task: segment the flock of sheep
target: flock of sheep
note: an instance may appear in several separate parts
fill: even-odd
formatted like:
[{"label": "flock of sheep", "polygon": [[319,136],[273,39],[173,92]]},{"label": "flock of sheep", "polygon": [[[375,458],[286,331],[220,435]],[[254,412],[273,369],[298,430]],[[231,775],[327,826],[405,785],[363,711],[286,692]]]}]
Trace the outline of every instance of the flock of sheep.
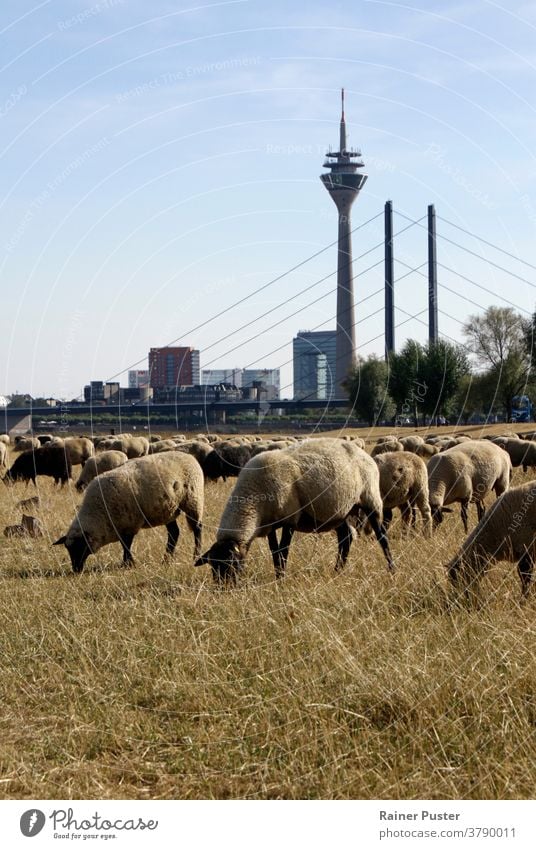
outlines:
[{"label": "flock of sheep", "polygon": [[[179,536],[178,516],[183,512],[195,539],[195,566],[209,564],[217,581],[237,580],[254,538],[267,537],[277,578],[284,574],[293,533],[336,531],[338,546],[336,570],[344,566],[353,540],[362,532],[375,534],[389,569],[394,568],[387,535],[394,509],[400,509],[405,530],[416,523],[418,510],[422,518],[424,534],[429,536],[453,505],[459,502],[464,530],[468,534],[468,504],[476,503],[479,521],[448,566],[449,578],[466,591],[494,560],[517,562],[523,597],[528,593],[534,560],[536,533],[536,480],[511,489],[512,467],[536,467],[536,433],[485,438],[430,436],[380,437],[369,455],[360,437],[313,438],[277,437],[267,442],[258,437],[236,437],[228,441],[210,434],[187,440],[183,435],[168,439],[138,437],[128,434],[97,438],[17,438],[14,448],[20,454],[7,469],[7,435],[0,436],[0,468],[5,467],[4,483],[35,480],[37,475],[47,475],[63,485],[71,479],[73,465],[83,467],[75,487],[85,497],[67,533],[53,544],[67,547],[74,572],[81,572],[87,557],[108,544],[120,541],[125,564],[132,562],[132,541],[140,529],[164,525],[167,530],[166,555],[173,555]],[[238,476],[225,507],[213,545],[201,555],[202,522],[206,481]],[[486,512],[484,502],[493,491],[497,499]]]}]

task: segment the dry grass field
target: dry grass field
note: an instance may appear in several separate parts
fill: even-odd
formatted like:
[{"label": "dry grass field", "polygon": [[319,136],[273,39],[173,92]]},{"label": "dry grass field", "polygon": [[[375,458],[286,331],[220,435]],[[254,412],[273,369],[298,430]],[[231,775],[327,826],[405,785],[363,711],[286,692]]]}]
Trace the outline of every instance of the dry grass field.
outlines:
[{"label": "dry grass field", "polygon": [[[483,580],[480,606],[471,608],[450,604],[443,565],[464,539],[458,511],[447,517],[430,541],[418,533],[402,539],[397,519],[390,534],[397,572],[389,576],[379,546],[366,536],[353,545],[346,570],[335,576],[336,535],[297,535],[290,553],[288,577],[276,585],[266,540],[254,543],[241,587],[232,591],[215,590],[207,568],[192,569],[193,538],[184,524],[176,559],[163,564],[165,529],[141,532],[134,544],[135,568],[122,569],[120,545],[111,545],[89,559],[82,576],[73,576],[66,550],[50,544],[66,530],[81,499],[72,487],[56,491],[50,479],[40,478],[41,506],[36,512],[46,528],[45,539],[6,539],[0,532],[0,694],[0,798],[250,799],[444,798],[453,799],[532,798],[536,754],[536,599],[520,605],[520,587],[514,565],[500,564]],[[203,548],[211,544],[231,482],[208,485]],[[0,529],[20,521],[19,500],[33,494],[33,485],[16,484],[11,490],[0,484]],[[516,469],[513,485],[527,479]],[[471,527],[476,523],[476,508],[470,508]]]}]

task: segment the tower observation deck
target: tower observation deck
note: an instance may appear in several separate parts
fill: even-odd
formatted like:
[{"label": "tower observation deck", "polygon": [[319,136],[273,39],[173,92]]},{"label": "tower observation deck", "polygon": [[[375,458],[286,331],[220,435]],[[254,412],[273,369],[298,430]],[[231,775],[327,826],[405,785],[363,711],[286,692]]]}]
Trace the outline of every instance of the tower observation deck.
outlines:
[{"label": "tower observation deck", "polygon": [[340,138],[339,151],[326,153],[324,168],[328,168],[330,172],[322,174],[320,178],[337,207],[339,217],[338,238],[337,299],[337,336],[336,340],[337,364],[335,379],[338,398],[344,395],[342,384],[356,361],[355,327],[350,213],[352,205],[367,179],[366,175],[358,173],[358,169],[364,168],[360,151],[347,148],[346,129],[344,106],[344,88],[341,92],[342,113],[340,123]]}]

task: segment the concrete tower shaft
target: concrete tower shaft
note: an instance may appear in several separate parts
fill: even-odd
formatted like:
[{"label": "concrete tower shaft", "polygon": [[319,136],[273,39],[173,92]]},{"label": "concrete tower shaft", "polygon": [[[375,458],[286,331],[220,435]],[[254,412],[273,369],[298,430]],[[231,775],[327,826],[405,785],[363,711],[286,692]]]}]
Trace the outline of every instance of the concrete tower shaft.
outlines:
[{"label": "concrete tower shaft", "polygon": [[345,115],[344,110],[344,88],[341,92],[340,149],[336,152],[328,151],[324,165],[330,171],[321,175],[321,180],[335,203],[339,214],[338,243],[337,300],[337,360],[336,383],[339,395],[343,394],[342,384],[356,360],[356,351],[352,259],[350,210],[354,201],[367,179],[366,175],[357,173],[357,170],[364,167],[360,151],[347,148]]}]

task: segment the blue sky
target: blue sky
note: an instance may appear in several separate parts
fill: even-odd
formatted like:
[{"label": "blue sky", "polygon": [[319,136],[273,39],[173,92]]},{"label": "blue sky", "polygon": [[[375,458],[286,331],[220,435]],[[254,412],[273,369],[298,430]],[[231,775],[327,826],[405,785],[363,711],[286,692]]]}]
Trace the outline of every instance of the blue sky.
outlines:
[{"label": "blue sky", "polygon": [[[428,203],[435,203],[437,215],[536,265],[536,112],[536,2],[392,2],[357,0],[331,3],[242,0],[221,3],[66,0],[4,0],[0,13],[0,222],[0,270],[2,281],[0,394],[21,391],[72,398],[89,379],[106,379],[146,357],[148,349],[175,340],[201,349],[201,367],[282,366],[282,396],[292,396],[291,341],[297,330],[334,326],[334,276],[301,297],[298,292],[336,269],[334,247],[203,329],[193,328],[336,239],[336,209],[319,181],[325,149],[338,143],[339,87],[346,87],[349,142],[361,148],[369,178],[353,210],[354,227],[382,212],[385,200],[394,200],[396,230],[425,215]],[[529,280],[514,277],[439,238],[441,333],[458,340],[466,316],[505,299],[528,313],[535,307],[536,271],[438,220],[438,233]],[[381,216],[354,234],[358,343],[363,354],[383,352],[383,270],[382,229]],[[426,308],[427,281],[416,273],[397,284],[397,347],[407,338],[427,339],[426,313],[406,321]],[[426,262],[426,232],[417,224],[395,239],[396,276]],[[243,325],[275,307],[279,309],[243,330]],[[491,294],[464,280],[460,274],[489,289]]]}]

